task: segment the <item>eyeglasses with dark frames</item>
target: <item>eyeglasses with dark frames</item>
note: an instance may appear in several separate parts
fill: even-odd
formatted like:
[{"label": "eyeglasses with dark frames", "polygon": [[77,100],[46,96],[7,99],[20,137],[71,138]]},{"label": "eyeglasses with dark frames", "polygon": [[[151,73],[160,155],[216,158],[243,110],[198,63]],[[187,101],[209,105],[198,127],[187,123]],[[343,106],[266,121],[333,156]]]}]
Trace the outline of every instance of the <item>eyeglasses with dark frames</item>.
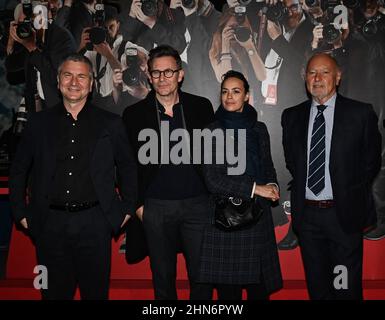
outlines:
[{"label": "eyeglasses with dark frames", "polygon": [[155,79],[157,79],[161,77],[161,73],[162,74],[167,78],[172,78],[174,74],[175,73],[180,71],[182,69],[171,70],[173,69],[167,69],[162,71],[158,70],[152,70],[149,72],[151,77]]}]

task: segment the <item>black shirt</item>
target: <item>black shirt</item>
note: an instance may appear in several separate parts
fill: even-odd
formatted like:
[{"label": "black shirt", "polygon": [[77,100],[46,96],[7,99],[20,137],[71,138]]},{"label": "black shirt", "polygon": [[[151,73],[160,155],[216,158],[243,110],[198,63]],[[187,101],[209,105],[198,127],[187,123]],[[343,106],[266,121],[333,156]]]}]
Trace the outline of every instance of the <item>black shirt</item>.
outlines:
[{"label": "black shirt", "polygon": [[65,108],[63,104],[63,110],[58,115],[59,134],[56,138],[57,149],[56,166],[55,174],[53,178],[52,190],[50,196],[51,203],[60,204],[90,202],[97,201],[97,196],[90,176],[91,138],[87,133],[87,127],[91,120],[90,113],[92,107],[86,104],[79,113],[76,121],[72,116]]},{"label": "black shirt", "polygon": [[[162,164],[159,169],[155,177],[149,186],[146,192],[146,198],[160,199],[165,200],[178,200],[192,198],[207,193],[207,190],[201,178],[192,164],[173,164],[170,159],[169,164]],[[180,103],[173,106],[173,117],[168,116],[165,112],[165,108],[158,102],[158,108],[160,121],[168,121],[170,133],[170,135],[173,129],[184,128],[184,123],[183,118],[182,107]],[[170,150],[164,150],[164,152],[169,152],[180,141],[170,141],[169,146]]]}]

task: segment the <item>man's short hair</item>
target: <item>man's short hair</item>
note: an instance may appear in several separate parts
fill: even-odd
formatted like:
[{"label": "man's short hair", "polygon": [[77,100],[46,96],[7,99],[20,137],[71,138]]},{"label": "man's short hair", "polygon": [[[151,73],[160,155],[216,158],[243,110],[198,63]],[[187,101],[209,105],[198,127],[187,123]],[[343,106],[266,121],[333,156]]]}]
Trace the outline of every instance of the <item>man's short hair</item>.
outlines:
[{"label": "man's short hair", "polygon": [[176,62],[177,66],[178,69],[182,69],[182,61],[180,56],[177,50],[176,50],[172,47],[168,45],[161,45],[149,51],[148,68],[150,70],[152,70],[152,63],[154,59],[162,57],[166,57],[169,56],[174,58]]},{"label": "man's short hair", "polygon": [[87,64],[89,68],[89,73],[90,79],[93,79],[93,66],[90,60],[85,56],[81,54],[77,53],[71,53],[63,59],[58,68],[58,77],[60,74],[63,66],[67,61],[80,62]]}]

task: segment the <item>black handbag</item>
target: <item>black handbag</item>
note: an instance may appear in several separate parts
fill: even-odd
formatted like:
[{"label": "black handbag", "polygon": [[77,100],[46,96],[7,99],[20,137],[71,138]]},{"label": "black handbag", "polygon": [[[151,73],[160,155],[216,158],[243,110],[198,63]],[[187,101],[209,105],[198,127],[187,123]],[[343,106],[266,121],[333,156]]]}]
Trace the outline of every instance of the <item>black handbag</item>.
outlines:
[{"label": "black handbag", "polygon": [[254,225],[258,222],[261,217],[263,213],[263,209],[260,204],[257,198],[244,199],[239,197],[215,196],[214,198],[215,202],[215,206],[214,225],[219,228],[226,231],[230,231],[244,229],[250,227]]}]

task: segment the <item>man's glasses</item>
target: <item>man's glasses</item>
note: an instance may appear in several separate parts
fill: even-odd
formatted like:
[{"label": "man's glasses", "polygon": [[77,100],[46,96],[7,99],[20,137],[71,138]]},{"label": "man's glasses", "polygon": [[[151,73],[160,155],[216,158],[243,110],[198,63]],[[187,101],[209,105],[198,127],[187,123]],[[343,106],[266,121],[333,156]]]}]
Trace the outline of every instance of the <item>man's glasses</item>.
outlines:
[{"label": "man's glasses", "polygon": [[294,4],[286,8],[288,9],[288,10],[294,13],[298,12],[300,9],[300,5],[298,4]]},{"label": "man's glasses", "polygon": [[162,71],[158,70],[153,70],[149,72],[151,77],[155,79],[161,78],[160,77],[163,72],[164,77],[168,78],[172,78],[174,74],[175,73],[180,71],[180,69],[173,70],[171,69],[167,69]]}]

